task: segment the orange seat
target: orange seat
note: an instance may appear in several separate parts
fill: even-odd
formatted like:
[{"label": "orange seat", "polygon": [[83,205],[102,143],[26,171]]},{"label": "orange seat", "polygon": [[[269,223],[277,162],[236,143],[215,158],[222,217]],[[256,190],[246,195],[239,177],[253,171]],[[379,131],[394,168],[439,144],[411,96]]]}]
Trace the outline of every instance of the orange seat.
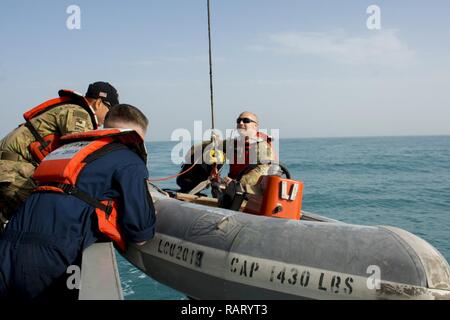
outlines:
[{"label": "orange seat", "polygon": [[262,176],[259,181],[263,190],[263,195],[248,195],[248,201],[245,207],[244,212],[253,214],[279,218],[300,220],[301,216],[301,207],[302,201],[303,183],[300,181],[282,178],[278,176]]}]

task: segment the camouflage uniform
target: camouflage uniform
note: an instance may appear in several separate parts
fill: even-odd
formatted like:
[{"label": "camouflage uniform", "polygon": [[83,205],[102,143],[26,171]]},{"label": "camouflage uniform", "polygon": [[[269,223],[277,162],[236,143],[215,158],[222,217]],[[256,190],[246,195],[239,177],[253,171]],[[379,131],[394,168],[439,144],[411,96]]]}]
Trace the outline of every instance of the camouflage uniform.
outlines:
[{"label": "camouflage uniform", "polygon": [[[177,177],[177,183],[183,192],[188,192],[200,183],[208,178],[212,167],[205,164],[205,159],[201,158],[204,154],[208,155],[212,147],[211,141],[202,141],[204,142],[192,146],[185,159],[185,163],[180,172],[188,169],[195,161],[199,164],[181,176]],[[250,156],[250,159],[255,161],[258,165],[242,176],[240,180],[245,192],[252,194],[262,194],[262,190],[258,182],[261,176],[268,175],[271,164],[268,162],[276,160],[273,150],[267,141],[262,139],[258,139],[256,147],[250,150],[257,150],[257,154]],[[229,162],[232,163],[234,155],[242,155],[246,152],[238,147],[235,151],[234,149],[234,140],[219,141],[218,149],[223,151]],[[222,166],[219,163],[219,168]]]},{"label": "camouflage uniform", "polygon": [[[262,139],[258,139],[257,143],[256,141],[257,146],[251,149],[257,152],[256,155],[250,155],[250,159],[255,159],[257,166],[242,176],[240,180],[245,192],[252,194],[262,194],[262,190],[258,182],[261,176],[268,175],[269,169],[271,166],[269,162],[276,160],[275,155],[271,147],[268,142]],[[230,153],[229,148],[234,144],[234,140],[229,140],[224,142],[224,151]],[[239,147],[233,152],[239,155],[244,153],[244,150],[240,150]],[[227,157],[229,161],[234,161],[229,155]],[[226,147],[232,143],[230,147]]]},{"label": "camouflage uniform", "polygon": [[[8,160],[0,159],[0,220],[8,220],[14,212],[24,201],[31,192],[35,185],[31,177],[37,165],[37,163],[28,150],[28,145],[36,140],[29,129],[22,125],[10,133],[0,141],[0,151],[18,158],[14,160]],[[32,119],[31,122],[41,136],[44,136],[56,133],[62,135],[74,132],[81,132],[92,130],[93,126],[91,118],[88,112],[80,106],[73,104],[66,104],[54,108]]]}]

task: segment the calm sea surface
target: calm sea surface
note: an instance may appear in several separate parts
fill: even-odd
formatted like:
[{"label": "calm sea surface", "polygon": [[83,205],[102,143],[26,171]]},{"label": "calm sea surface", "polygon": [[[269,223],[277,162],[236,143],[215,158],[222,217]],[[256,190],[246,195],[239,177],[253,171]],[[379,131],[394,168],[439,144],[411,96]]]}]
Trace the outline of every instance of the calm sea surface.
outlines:
[{"label": "calm sea surface", "polygon": [[[303,209],[349,223],[369,225],[388,225],[402,228],[413,233],[426,240],[434,246],[450,261],[450,136],[437,136],[435,137],[400,137],[289,139],[281,140],[279,149],[280,159],[289,169],[293,178],[304,182]],[[125,299],[185,299],[184,295],[151,279],[131,265],[118,254],[119,267]],[[180,166],[172,163],[170,158],[171,150],[176,143],[166,142],[147,143],[149,154],[149,168],[151,179],[176,174]],[[158,184],[162,187],[176,188],[175,180]]]}]

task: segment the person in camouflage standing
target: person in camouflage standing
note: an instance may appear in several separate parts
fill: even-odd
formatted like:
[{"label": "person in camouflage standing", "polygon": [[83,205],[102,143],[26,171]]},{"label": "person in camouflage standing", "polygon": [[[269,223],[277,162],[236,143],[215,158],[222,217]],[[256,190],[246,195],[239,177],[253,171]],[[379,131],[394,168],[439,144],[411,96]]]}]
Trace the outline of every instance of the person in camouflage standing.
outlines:
[{"label": "person in camouflage standing", "polygon": [[35,184],[31,178],[37,166],[47,154],[59,147],[59,138],[63,135],[75,132],[82,132],[96,129],[102,125],[109,108],[119,103],[117,90],[110,84],[106,82],[97,82],[90,84],[84,97],[76,92],[65,90],[59,90],[59,97],[45,102],[30,110],[24,114],[25,123],[20,125],[0,141],[0,232],[13,213],[25,200],[34,188]]}]

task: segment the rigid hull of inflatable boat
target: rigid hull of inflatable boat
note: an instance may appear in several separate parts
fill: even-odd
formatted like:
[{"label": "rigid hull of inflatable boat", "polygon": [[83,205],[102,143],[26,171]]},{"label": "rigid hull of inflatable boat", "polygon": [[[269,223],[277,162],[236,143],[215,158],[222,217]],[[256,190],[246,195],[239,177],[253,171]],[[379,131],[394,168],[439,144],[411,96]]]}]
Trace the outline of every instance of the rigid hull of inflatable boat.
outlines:
[{"label": "rigid hull of inflatable boat", "polygon": [[191,297],[198,299],[450,299],[450,273],[448,263],[437,250],[425,241],[410,233],[397,228],[380,226],[372,227],[347,224],[330,220],[323,222],[301,220],[297,221],[262,217],[170,199],[157,193],[152,193],[158,214],[155,238],[143,246],[129,246],[125,258],[154,279]]}]

